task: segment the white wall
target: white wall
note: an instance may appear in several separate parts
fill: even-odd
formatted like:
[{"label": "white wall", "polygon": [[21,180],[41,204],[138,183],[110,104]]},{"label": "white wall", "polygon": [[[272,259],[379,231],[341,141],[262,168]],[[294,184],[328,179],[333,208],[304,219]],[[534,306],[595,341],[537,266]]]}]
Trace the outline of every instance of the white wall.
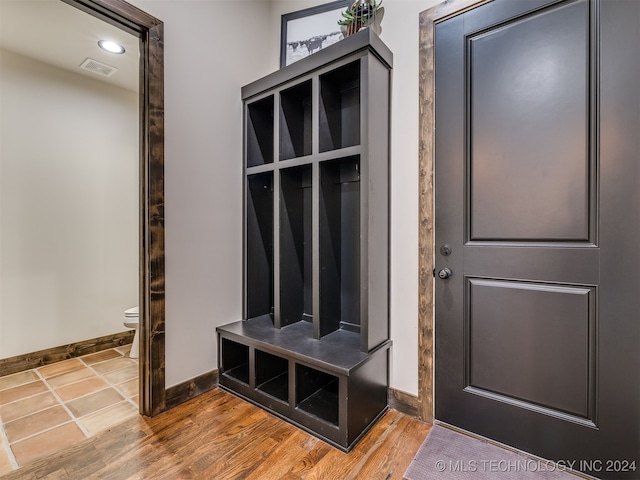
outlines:
[{"label": "white wall", "polygon": [[[279,67],[280,20],[282,14],[327,2],[323,0],[182,0],[178,1],[130,0],[134,4],[165,22],[165,115],[166,141],[165,164],[166,270],[166,386],[170,387],[217,367],[215,326],[241,319],[242,288],[241,247],[242,183],[240,87],[273,71]],[[381,37],[394,53],[392,156],[392,224],[391,323],[393,346],[391,385],[395,388],[416,395],[418,391],[417,379],[418,253],[418,13],[436,4],[440,0],[385,0],[386,13]]]},{"label": "white wall", "polygon": [[137,94],[46,65],[7,51],[0,51],[0,134],[0,359],[127,330],[122,324],[123,311],[138,303],[138,101]]},{"label": "white wall", "polygon": [[268,73],[271,59],[267,45],[271,35],[268,19],[268,2],[257,0],[182,0],[178,1],[130,0],[135,5],[164,22],[165,43],[165,168],[166,328],[166,387],[172,386],[217,368],[217,351],[215,326],[242,319],[242,108],[240,90],[242,86]]},{"label": "white wall", "polygon": [[[418,47],[419,13],[439,3],[442,0],[384,0],[385,14],[382,23],[382,39],[394,53],[392,105],[391,232],[391,336],[393,340],[391,382],[392,387],[414,395],[418,394],[418,166]],[[271,8],[272,37],[268,49],[271,54],[271,68],[275,69],[279,64],[279,54],[281,15],[327,2],[314,0],[272,0]]]}]

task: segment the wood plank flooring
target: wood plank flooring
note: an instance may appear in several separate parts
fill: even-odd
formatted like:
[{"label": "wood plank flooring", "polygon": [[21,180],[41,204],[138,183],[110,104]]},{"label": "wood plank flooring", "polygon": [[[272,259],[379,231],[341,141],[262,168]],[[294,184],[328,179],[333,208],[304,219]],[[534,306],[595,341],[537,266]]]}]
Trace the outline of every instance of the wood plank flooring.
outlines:
[{"label": "wood plank flooring", "polygon": [[216,389],[153,418],[136,417],[68,449],[8,474],[2,480],[65,479],[115,479],[119,480],[184,479],[288,479],[330,480],[345,479],[400,479],[431,428],[431,426],[391,409],[348,455],[256,407],[220,389]]}]

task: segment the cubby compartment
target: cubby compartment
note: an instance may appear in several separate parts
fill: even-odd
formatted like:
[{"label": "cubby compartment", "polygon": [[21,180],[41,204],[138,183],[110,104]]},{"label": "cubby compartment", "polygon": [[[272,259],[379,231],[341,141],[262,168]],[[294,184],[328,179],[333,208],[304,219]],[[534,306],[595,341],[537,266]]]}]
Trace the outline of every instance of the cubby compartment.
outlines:
[{"label": "cubby compartment", "polygon": [[320,296],[319,329],[321,337],[341,328],[358,332],[360,328],[360,192],[359,156],[355,156],[338,160],[324,162],[320,164],[320,275]]},{"label": "cubby compartment", "polygon": [[273,239],[274,235],[273,172],[260,173],[262,174],[249,175],[247,180],[246,247],[246,313],[248,318],[272,314],[274,293],[273,282]]},{"label": "cubby compartment", "polygon": [[360,61],[356,61],[320,76],[319,129],[319,150],[323,152],[358,145],[360,141]]},{"label": "cubby compartment", "polygon": [[260,350],[255,350],[255,361],[256,389],[265,393],[283,402],[288,402],[289,393],[288,360],[268,353]]},{"label": "cubby compartment", "polygon": [[298,167],[284,169],[280,171],[280,261],[280,326],[285,326],[303,320],[312,321],[312,195],[311,164]]},{"label": "cubby compartment", "polygon": [[272,95],[261,100],[256,101],[247,105],[246,116],[246,157],[247,167],[251,167],[271,163],[273,163],[274,139],[274,97]]},{"label": "cubby compartment", "polygon": [[389,351],[391,346],[388,321],[389,119],[391,52],[371,29],[363,29],[345,39],[243,87],[244,123],[244,240],[243,265],[244,295],[243,316],[217,327],[221,387],[315,435],[339,449],[349,451],[388,408]]},{"label": "cubby compartment", "polygon": [[301,410],[322,420],[333,425],[338,426],[339,422],[339,382],[338,377],[297,363],[296,368],[296,407]]},{"label": "cubby compartment", "polygon": [[223,375],[233,378],[248,385],[250,384],[249,363],[249,347],[245,345],[237,343],[227,339],[222,339],[221,344],[221,355]]},{"label": "cubby compartment", "polygon": [[280,95],[279,156],[280,160],[285,160],[312,154],[312,104],[311,100],[312,88],[311,81],[308,81],[282,91]]}]

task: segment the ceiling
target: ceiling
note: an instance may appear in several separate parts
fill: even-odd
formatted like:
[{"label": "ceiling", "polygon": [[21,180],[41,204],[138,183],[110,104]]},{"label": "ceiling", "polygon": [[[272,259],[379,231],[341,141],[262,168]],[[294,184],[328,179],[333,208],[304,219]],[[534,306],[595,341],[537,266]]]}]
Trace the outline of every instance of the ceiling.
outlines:
[{"label": "ceiling", "polygon": [[[132,91],[138,91],[139,75],[139,38],[119,29],[59,0],[0,0],[0,47],[51,65]],[[79,68],[79,65],[88,57],[119,70],[109,78]],[[97,44],[100,39],[112,40],[124,46],[127,52],[122,55],[110,54],[100,49]]]}]

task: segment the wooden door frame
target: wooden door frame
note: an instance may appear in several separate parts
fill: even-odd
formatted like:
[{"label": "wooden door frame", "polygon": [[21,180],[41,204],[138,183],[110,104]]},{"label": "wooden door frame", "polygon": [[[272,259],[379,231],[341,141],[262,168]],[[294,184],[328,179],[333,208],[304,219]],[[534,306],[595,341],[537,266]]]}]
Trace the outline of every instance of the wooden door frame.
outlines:
[{"label": "wooden door frame", "polygon": [[418,417],[428,423],[433,423],[434,417],[434,290],[433,275],[435,260],[434,209],[435,205],[433,172],[434,168],[435,118],[435,85],[434,30],[437,23],[494,0],[446,0],[441,3],[420,13],[419,25],[419,254],[418,345]]},{"label": "wooden door frame", "polygon": [[139,291],[140,323],[139,327],[140,347],[139,396],[140,414],[153,416],[166,410],[165,367],[165,258],[164,235],[164,46],[163,22],[122,0],[62,0],[89,14],[126,31],[140,39],[139,111],[140,137],[140,175],[139,188],[140,216],[139,231],[140,235],[139,254],[140,264]]}]

